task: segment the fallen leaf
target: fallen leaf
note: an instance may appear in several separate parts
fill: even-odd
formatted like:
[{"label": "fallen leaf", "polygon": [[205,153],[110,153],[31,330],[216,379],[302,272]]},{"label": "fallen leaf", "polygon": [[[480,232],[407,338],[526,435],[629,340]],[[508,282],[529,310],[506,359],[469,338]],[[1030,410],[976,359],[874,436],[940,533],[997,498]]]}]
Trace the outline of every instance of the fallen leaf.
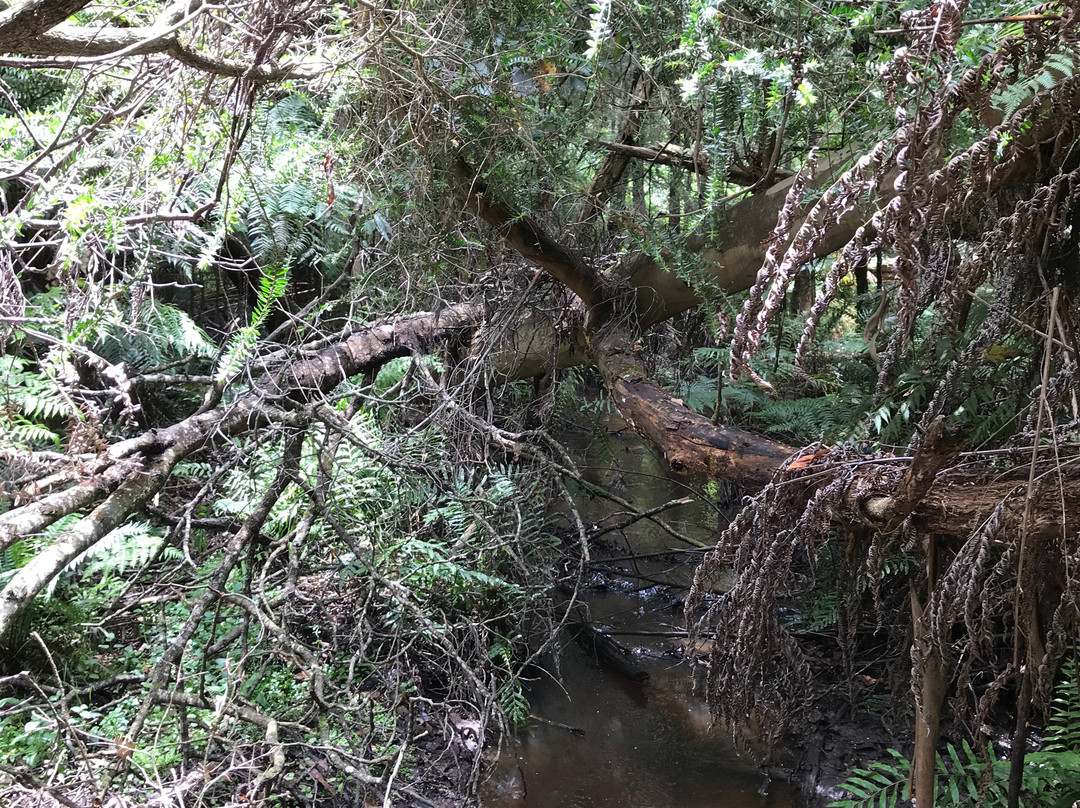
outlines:
[{"label": "fallen leaf", "polygon": [[125,736],[116,736],[114,739],[116,757],[121,760],[125,760],[131,757],[135,750],[135,746],[133,741]]},{"label": "fallen leaf", "polygon": [[804,455],[795,459],[788,465],[787,470],[792,471],[805,469],[818,459],[825,456],[830,452],[824,449],[811,454]]}]

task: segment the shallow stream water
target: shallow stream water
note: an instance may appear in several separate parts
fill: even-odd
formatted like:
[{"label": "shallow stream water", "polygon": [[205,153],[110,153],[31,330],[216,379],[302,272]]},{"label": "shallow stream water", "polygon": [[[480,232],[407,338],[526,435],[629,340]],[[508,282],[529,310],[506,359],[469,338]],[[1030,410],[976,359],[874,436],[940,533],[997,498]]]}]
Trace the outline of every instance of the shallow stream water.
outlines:
[{"label": "shallow stream water", "polygon": [[[533,713],[546,723],[531,721],[501,759],[496,773],[486,787],[480,804],[486,808],[796,808],[800,804],[795,790],[786,783],[766,780],[758,767],[738,757],[727,735],[711,727],[705,701],[693,693],[694,663],[670,657],[679,640],[658,635],[683,629],[680,601],[693,569],[681,553],[627,563],[625,556],[662,553],[688,547],[646,520],[607,536],[609,564],[603,564],[604,550],[593,553],[610,585],[587,590],[584,595],[594,625],[616,636],[623,644],[640,650],[639,661],[651,678],[641,684],[597,665],[581,647],[567,640],[561,662],[561,677],[545,676],[528,689]],[[688,495],[695,483],[673,475],[643,442],[611,418],[603,429],[564,436],[590,480],[625,498],[642,510]],[[705,542],[713,539],[723,519],[709,503],[702,501],[666,513],[663,518],[679,532]],[[579,498],[582,519],[591,525],[613,517],[620,508],[608,500]],[[611,576],[611,568],[628,568],[641,578]]]}]

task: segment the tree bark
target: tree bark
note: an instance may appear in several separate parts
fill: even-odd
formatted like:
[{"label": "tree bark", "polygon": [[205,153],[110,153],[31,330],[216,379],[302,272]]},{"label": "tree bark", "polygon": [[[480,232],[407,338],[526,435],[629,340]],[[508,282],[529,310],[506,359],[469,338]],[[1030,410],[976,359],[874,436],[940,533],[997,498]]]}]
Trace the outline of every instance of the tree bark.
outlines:
[{"label": "tree bark", "polygon": [[0,13],[0,53],[16,53],[22,56],[53,57],[52,68],[77,67],[88,60],[112,56],[136,56],[152,54],[165,54],[184,65],[210,74],[244,78],[257,82],[278,81],[296,77],[311,77],[324,67],[313,62],[307,70],[297,64],[251,64],[200,53],[181,43],[178,31],[197,16],[203,4],[201,0],[180,0],[166,7],[151,26],[124,28],[105,26],[92,27],[64,23],[72,14],[89,4],[87,0],[29,0]]},{"label": "tree bark", "polygon": [[438,342],[478,328],[484,310],[477,304],[462,304],[440,312],[418,314],[363,329],[312,358],[296,362],[238,401],[192,416],[166,429],[152,430],[132,440],[116,444],[105,454],[110,466],[91,479],[0,515],[0,543],[5,547],[43,529],[64,516],[99,504],[17,572],[0,593],[0,637],[4,636],[22,611],[73,559],[90,548],[145,505],[165,485],[175,465],[205,445],[215,435],[230,436],[262,426],[274,420],[288,420],[290,413],[267,406],[268,394],[287,396],[293,403],[306,401],[319,392],[327,392],[349,376],[375,369],[394,358],[430,349]]},{"label": "tree bark", "polygon": [[90,0],[26,0],[0,12],[0,52],[17,51],[21,46],[58,25],[88,4]]},{"label": "tree bark", "polygon": [[[598,277],[591,268],[578,277],[579,264],[562,249],[547,253],[545,245],[557,243],[536,223],[492,201],[486,189],[480,195],[486,221],[505,234],[513,247],[524,237],[527,249],[520,252],[574,290],[587,289],[589,316],[583,331],[560,339],[551,327],[534,321],[513,333],[504,350],[494,352],[497,367],[512,378],[527,376],[552,366],[563,367],[592,361],[598,368],[620,411],[639,434],[656,444],[677,469],[707,473],[751,489],[762,487],[777,476],[793,448],[740,430],[719,427],[680,404],[651,382],[633,351],[637,333],[701,302],[695,292],[672,272],[646,255],[634,256],[617,270],[615,279]],[[1026,470],[1014,468],[1007,471],[945,468],[959,447],[940,445],[937,451],[924,453],[906,474],[888,472],[912,463],[912,458],[866,458],[847,495],[848,517],[878,529],[892,529],[909,515],[920,528],[955,537],[970,534],[996,505],[1026,488]],[[717,242],[727,247],[708,246],[703,236],[687,239],[687,248],[699,252],[705,267],[729,294],[750,288],[763,261],[768,237],[794,178],[789,178],[733,206]],[[1040,494],[1031,529],[1037,535],[1061,534],[1063,514],[1080,512],[1080,472],[1063,471],[1062,489],[1053,496]],[[832,225],[814,252],[821,256],[842,247],[865,220],[866,212],[854,208]],[[831,178],[850,156],[838,152],[820,162],[817,176]],[[458,192],[469,207],[475,205],[477,182],[458,186]],[[830,475],[814,470],[808,495]],[[631,304],[613,298],[630,286]],[[795,234],[805,219],[805,210],[788,230]],[[467,165],[458,164],[458,181],[468,179]],[[1020,518],[1012,509],[1007,510],[1006,522]],[[526,219],[525,235],[513,232]]]},{"label": "tree bark", "polygon": [[715,426],[709,419],[686,408],[649,380],[624,334],[612,332],[599,338],[595,346],[595,361],[615,404],[632,429],[661,450],[674,470],[681,472],[704,472],[713,477],[732,481],[751,489],[765,487],[796,449],[740,429]]},{"label": "tree bark", "polygon": [[[786,472],[784,466],[797,450],[780,442],[739,429],[713,425],[709,419],[692,411],[649,380],[627,333],[616,328],[592,339],[594,359],[616,406],[634,431],[657,446],[677,471],[704,473],[754,491],[782,478],[787,485],[804,485],[808,497],[832,478],[831,468],[811,466],[805,470]],[[1024,465],[1007,470],[948,467],[959,451],[958,438],[938,422],[929,432],[924,449],[913,457],[867,458],[861,463],[845,499],[847,518],[878,530],[891,531],[909,516],[918,529],[948,536],[965,536],[977,529],[999,502],[1014,500],[1017,507],[1005,508],[1004,529],[1020,528],[1028,471]],[[1060,536],[1074,522],[1066,514],[1080,514],[1080,474],[1063,468],[1060,487],[1045,486],[1034,494],[1030,531],[1040,537]]]},{"label": "tree bark", "polygon": [[[915,745],[912,764],[912,780],[914,797],[919,808],[933,808],[937,773],[937,745],[940,727],[941,709],[946,695],[947,679],[942,661],[935,645],[924,637],[921,622],[923,609],[913,584],[910,591],[913,632],[913,662],[920,674],[919,695],[916,704],[914,727]],[[934,584],[932,577],[928,582],[928,590],[932,591]],[[935,551],[933,547],[935,539],[930,537],[932,555]]]}]

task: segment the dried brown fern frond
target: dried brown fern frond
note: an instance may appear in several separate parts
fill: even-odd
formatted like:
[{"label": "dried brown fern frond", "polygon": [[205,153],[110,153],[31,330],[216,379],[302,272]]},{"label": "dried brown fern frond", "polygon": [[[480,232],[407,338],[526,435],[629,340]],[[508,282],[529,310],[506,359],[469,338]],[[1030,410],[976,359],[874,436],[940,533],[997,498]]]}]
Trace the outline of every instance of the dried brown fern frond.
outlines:
[{"label": "dried brown fern frond", "polygon": [[[840,448],[825,456],[824,463],[842,465],[807,499],[797,480],[778,481],[750,500],[700,565],[684,609],[692,632],[714,627],[717,635],[707,677],[707,696],[714,719],[738,734],[751,730],[766,749],[772,749],[809,704],[812,676],[808,659],[779,616],[779,603],[806,588],[793,573],[796,560],[811,561],[828,540],[829,532],[855,476],[855,467],[842,464],[851,452]],[[712,576],[733,562],[736,580],[728,593],[701,614]]]}]

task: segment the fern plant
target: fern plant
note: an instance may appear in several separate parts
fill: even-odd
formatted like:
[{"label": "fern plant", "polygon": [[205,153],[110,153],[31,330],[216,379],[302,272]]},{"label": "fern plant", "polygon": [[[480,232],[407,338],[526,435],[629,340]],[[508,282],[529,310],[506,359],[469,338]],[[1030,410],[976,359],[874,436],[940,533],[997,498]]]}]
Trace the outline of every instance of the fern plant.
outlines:
[{"label": "fern plant", "polygon": [[129,570],[143,566],[151,561],[160,552],[167,560],[182,560],[183,554],[177,547],[163,546],[164,534],[161,529],[140,521],[131,521],[113,530],[100,541],[75,558],[65,567],[64,574],[70,576],[101,576],[105,578],[121,576]]},{"label": "fern plant", "polygon": [[215,382],[223,384],[234,376],[249,357],[259,338],[261,330],[275,306],[284,294],[288,285],[289,274],[286,267],[269,267],[260,279],[256,305],[251,315],[249,323],[241,328],[232,338],[219,363],[215,376]]},{"label": "fern plant", "polygon": [[889,762],[874,761],[866,768],[856,768],[840,787],[849,794],[849,798],[835,801],[828,804],[827,808],[888,808],[899,805],[901,801],[909,799],[909,780],[910,764],[902,754],[895,750],[888,749],[893,761]]},{"label": "fern plant", "polygon": [[61,435],[56,428],[57,422],[70,418],[82,418],[72,399],[57,382],[50,367],[40,367],[15,355],[0,356],[0,440],[20,448],[37,448],[44,445],[61,446]]},{"label": "fern plant", "polygon": [[[951,743],[946,746],[947,759],[938,753],[934,805],[940,808],[969,808],[1005,805],[1010,760],[998,758],[989,742],[983,760],[965,740],[959,750]],[[871,763],[869,769],[856,769],[840,787],[851,795],[846,799],[833,801],[827,808],[887,808],[904,804],[909,800],[910,763],[898,750],[888,749],[892,761]]]},{"label": "fern plant", "polygon": [[[1022,789],[1039,808],[1071,808],[1080,797],[1080,689],[1075,661],[1063,665],[1063,675],[1057,686],[1044,748],[1025,757]],[[946,756],[938,755],[935,805],[944,808],[1000,808],[1007,804],[1008,784],[1011,761],[997,755],[992,743],[988,743],[983,756],[978,755],[965,739],[959,749],[953,744],[946,745]],[[898,751],[890,749],[891,762],[874,762],[869,769],[855,769],[841,786],[849,794],[848,798],[832,802],[827,808],[882,808],[899,805],[910,798],[907,788],[911,764]]]},{"label": "fern plant", "polygon": [[1034,94],[1040,91],[1053,89],[1064,79],[1071,77],[1077,69],[1077,57],[1073,52],[1063,51],[1048,55],[1040,72],[1014,83],[999,92],[993,99],[994,106],[1001,109],[1005,120],[1011,118],[1021,106],[1029,101]]},{"label": "fern plant", "polygon": [[[58,576],[54,577],[43,593],[45,599],[51,598],[60,584],[96,575],[105,580],[124,575],[127,571],[147,564],[160,552],[167,558],[174,560],[182,558],[182,553],[176,547],[163,547],[164,535],[160,529],[138,520],[119,526],[67,564]],[[0,585],[7,581],[42,549],[54,541],[80,519],[80,514],[70,514],[49,526],[40,537],[33,541],[25,540],[16,542],[0,556]]]},{"label": "fern plant", "polygon": [[94,346],[96,352],[112,363],[125,362],[137,368],[144,369],[170,364],[187,358],[206,361],[217,355],[217,347],[201,327],[182,309],[164,302],[147,299],[140,308],[134,323],[114,321],[104,327]]}]

